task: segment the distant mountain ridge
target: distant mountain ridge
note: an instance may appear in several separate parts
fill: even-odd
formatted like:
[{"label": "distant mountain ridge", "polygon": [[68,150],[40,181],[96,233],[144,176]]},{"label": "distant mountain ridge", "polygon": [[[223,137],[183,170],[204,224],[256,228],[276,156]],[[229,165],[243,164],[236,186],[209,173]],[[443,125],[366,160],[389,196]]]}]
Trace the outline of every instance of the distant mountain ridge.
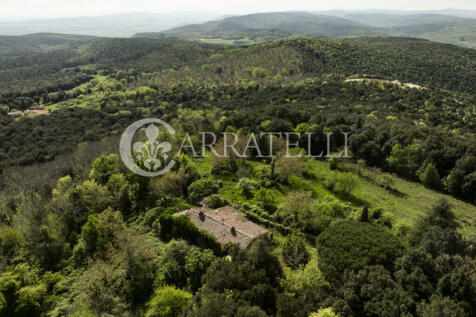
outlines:
[{"label": "distant mountain ridge", "polygon": [[419,14],[410,14],[404,15],[380,13],[356,13],[343,16],[347,19],[366,25],[370,25],[374,27],[379,27],[381,31],[390,36],[406,36],[423,38],[438,42],[448,43],[472,48],[476,48],[476,19],[431,13]]},{"label": "distant mountain ridge", "polygon": [[93,36],[50,33],[37,33],[20,36],[0,36],[0,53],[16,53],[46,52],[53,49],[57,49],[72,43],[88,41],[97,38]]},{"label": "distant mountain ridge", "polygon": [[221,20],[211,21],[201,24],[196,24],[188,25],[167,30],[161,32],[136,34],[135,37],[147,37],[158,38],[166,36],[174,36],[182,39],[193,40],[201,39],[206,42],[212,42],[216,39],[222,39],[224,43],[231,44],[250,44],[258,42],[265,42],[271,40],[300,36],[309,36],[348,37],[383,35],[376,28],[343,18],[326,15],[318,15],[307,12],[271,12],[269,13],[260,13],[238,16],[229,17]]},{"label": "distant mountain ridge", "polygon": [[246,29],[280,29],[293,32],[334,36],[339,36],[346,35],[350,32],[367,32],[372,33],[372,29],[359,23],[340,18],[323,15],[317,15],[306,12],[273,12],[269,13],[259,13],[241,16],[237,16],[226,18],[222,20],[208,22],[203,24],[184,26],[164,31],[161,33],[174,34],[185,32],[212,32],[216,30],[228,31]]},{"label": "distant mountain ridge", "polygon": [[137,37],[150,38],[173,37],[180,39],[220,44],[245,45],[282,39],[311,36],[323,36],[335,38],[342,38],[368,36],[392,36],[415,37],[472,48],[476,48],[476,11],[451,9],[434,11],[339,10],[312,12],[299,11],[259,13],[235,16],[230,16],[208,13],[187,12],[177,13],[130,13],[88,17],[65,18],[15,22],[0,22],[0,35],[19,35],[35,33],[55,33],[88,35],[104,37]]},{"label": "distant mountain ridge", "polygon": [[372,14],[395,15],[426,15],[424,14],[433,15],[448,15],[456,17],[469,18],[476,18],[476,10],[470,10],[454,9],[448,8],[450,9],[434,10],[421,10],[415,11],[393,10],[376,9],[358,10],[336,10],[318,11],[314,11],[311,13],[329,15],[343,17],[347,15],[354,14]]},{"label": "distant mountain ridge", "polygon": [[[458,45],[472,48],[476,48],[476,19],[466,18],[434,13],[424,13],[404,14],[404,12],[392,13],[359,12],[343,11],[328,11],[315,13],[307,12],[279,12],[261,13],[230,17],[199,24],[191,24],[159,32],[145,33],[136,34],[135,37],[144,37],[157,38],[171,36],[177,37],[182,39],[226,44],[249,44],[284,38],[312,35],[340,38],[345,37],[370,36],[389,36],[418,37],[440,42]],[[274,30],[272,34],[268,34],[270,30]]]},{"label": "distant mountain ridge", "polygon": [[129,37],[139,32],[145,32],[160,31],[182,25],[193,23],[201,23],[213,19],[218,18],[218,15],[210,13],[184,12],[178,13],[128,13],[107,15],[88,17],[82,17],[32,20],[27,21],[5,22],[0,22],[0,35],[23,35],[33,33],[59,33],[89,35],[115,37]]},{"label": "distant mountain ridge", "polygon": [[458,20],[464,18],[455,17],[450,15],[432,14],[415,14],[401,15],[397,14],[377,13],[353,13],[342,16],[343,18],[363,24],[368,25],[375,27],[401,27],[413,25],[419,25],[431,23],[438,21],[451,20]]}]

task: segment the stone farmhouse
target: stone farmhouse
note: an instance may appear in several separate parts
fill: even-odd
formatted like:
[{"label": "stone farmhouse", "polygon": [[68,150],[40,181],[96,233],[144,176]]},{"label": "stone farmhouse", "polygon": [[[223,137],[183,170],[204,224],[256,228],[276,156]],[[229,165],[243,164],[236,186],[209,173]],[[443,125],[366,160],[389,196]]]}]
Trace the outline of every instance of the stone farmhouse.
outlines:
[{"label": "stone farmhouse", "polygon": [[193,223],[199,228],[208,232],[215,237],[220,244],[224,244],[231,242],[239,245],[242,249],[246,248],[255,240],[259,237],[268,235],[269,231],[243,217],[245,216],[236,208],[229,206],[224,207],[213,210],[205,207],[198,207],[185,210],[175,214],[175,216],[188,215]]}]

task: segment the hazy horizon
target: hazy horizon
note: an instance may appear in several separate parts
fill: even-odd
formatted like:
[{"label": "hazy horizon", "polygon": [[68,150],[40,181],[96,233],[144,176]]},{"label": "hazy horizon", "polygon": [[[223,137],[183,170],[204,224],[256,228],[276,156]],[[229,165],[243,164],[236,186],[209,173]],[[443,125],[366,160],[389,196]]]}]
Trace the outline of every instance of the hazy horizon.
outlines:
[{"label": "hazy horizon", "polygon": [[263,13],[284,12],[309,12],[313,13],[328,12],[357,12],[376,13],[383,12],[402,14],[415,14],[433,12],[447,11],[452,10],[474,12],[476,13],[476,9],[470,9],[448,8],[433,10],[403,10],[381,9],[372,8],[360,9],[352,9],[334,8],[336,9],[322,10],[275,10],[261,11],[239,12],[223,12],[201,11],[184,11],[162,12],[157,12],[133,11],[127,12],[109,13],[90,15],[55,16],[49,17],[23,17],[4,19],[0,15],[0,23],[25,22],[52,20],[77,19],[88,18],[115,17],[129,15],[165,15],[163,16],[172,15],[191,15],[196,14],[213,16],[217,18]]},{"label": "hazy horizon", "polygon": [[349,0],[337,0],[330,3],[322,3],[310,0],[298,0],[291,2],[282,0],[257,2],[248,0],[241,1],[233,0],[225,2],[215,0],[198,2],[187,0],[179,0],[166,3],[148,0],[139,0],[135,1],[125,0],[104,0],[100,1],[86,0],[49,0],[0,0],[0,22],[24,21],[50,19],[93,17],[109,15],[150,13],[151,14],[185,14],[189,13],[208,14],[217,16],[226,15],[238,15],[263,12],[292,11],[325,11],[338,10],[359,11],[380,10],[403,11],[436,11],[449,9],[464,10],[476,10],[476,3],[472,4],[461,0],[452,1],[442,0],[433,1],[427,0],[407,0],[391,3],[384,3],[374,0],[366,0],[357,2]]}]

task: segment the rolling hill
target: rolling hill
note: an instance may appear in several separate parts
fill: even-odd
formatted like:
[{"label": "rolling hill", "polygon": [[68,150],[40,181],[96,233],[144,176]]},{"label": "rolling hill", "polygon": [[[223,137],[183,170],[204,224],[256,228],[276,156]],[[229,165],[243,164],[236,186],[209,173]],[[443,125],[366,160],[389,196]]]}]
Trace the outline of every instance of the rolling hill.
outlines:
[{"label": "rolling hill", "polygon": [[289,37],[292,35],[315,35],[333,37],[345,37],[356,36],[377,35],[378,33],[373,27],[365,26],[359,23],[336,17],[321,15],[317,15],[305,12],[275,12],[271,13],[262,13],[231,17],[220,20],[207,22],[202,24],[194,24],[163,31],[159,33],[145,33],[137,34],[136,37],[158,37],[166,35],[195,40],[216,38],[242,40],[251,35],[259,30],[263,33],[271,31],[275,33],[273,39]]},{"label": "rolling hill", "polygon": [[253,14],[241,16],[235,16],[199,24],[193,24],[153,33],[138,33],[133,37],[146,37],[150,38],[171,37],[196,41],[238,45],[258,43],[280,39],[307,36],[323,36],[336,38],[379,35],[422,38],[434,41],[458,45],[472,48],[476,47],[476,19],[466,18],[434,13],[417,13],[409,14],[386,12],[362,12],[328,11],[320,14],[305,12],[277,12]]},{"label": "rolling hill", "polygon": [[458,45],[471,48],[476,48],[476,19],[469,19],[449,17],[444,19],[438,20],[431,22],[406,26],[394,27],[388,29],[388,34],[395,36],[408,36],[428,39],[433,41]]},{"label": "rolling hill", "polygon": [[[110,38],[55,34],[0,37],[0,317],[102,316],[211,316],[298,317],[321,316],[476,316],[476,50],[417,38],[373,36],[352,37],[356,33],[376,30],[344,19],[293,13],[249,16],[182,28],[175,33],[153,35],[161,38]],[[150,123],[133,132],[131,148],[125,152],[123,136],[145,118],[159,118],[172,126],[174,133]],[[153,171],[167,166],[159,177],[141,177],[119,158],[126,152],[138,169]],[[254,45],[231,46],[186,41],[188,36],[195,40],[236,44],[265,41]],[[180,211],[197,208],[198,223]],[[246,249],[240,241],[247,233],[253,241]],[[317,31],[339,38],[304,36]],[[408,28],[395,22],[390,29]],[[234,133],[235,142],[228,142],[228,134]],[[256,240],[255,232],[267,234]],[[282,37],[298,37],[267,42]]]},{"label": "rolling hill", "polygon": [[94,36],[64,34],[48,33],[38,33],[36,34],[32,34],[21,36],[0,36],[0,53],[14,53],[16,54],[28,52],[46,52],[57,49],[76,42],[83,42],[91,40],[95,38]]},{"label": "rolling hill", "polygon": [[[459,309],[458,317],[475,315],[476,273],[474,262],[476,223],[476,91],[476,50],[414,38],[365,37],[338,39],[315,37],[288,39],[245,46],[212,45],[169,38],[82,38],[51,34],[4,38],[7,50],[0,51],[0,316],[159,316],[182,297],[184,303],[172,316],[251,316],[308,317],[328,303],[333,316],[438,316],[432,309],[416,315],[430,300],[432,306]],[[173,169],[158,178],[147,178],[130,173],[118,156],[120,137],[131,123],[144,118],[161,118],[177,131],[173,137],[161,129],[145,147],[162,149],[155,139],[185,153],[184,157],[166,156],[176,162]],[[269,238],[256,240],[248,249],[219,244],[218,234],[207,225],[202,231],[186,216],[175,214],[203,203],[216,213],[223,205],[270,232]],[[230,147],[247,157],[213,155],[209,150],[199,157],[205,130],[218,136],[215,149]],[[345,138],[348,133],[349,158],[327,158],[322,155],[341,152]],[[137,141],[152,138],[149,127],[137,133]],[[238,137],[231,145],[223,135],[234,131]],[[414,284],[424,285],[423,295],[413,295]],[[242,234],[231,221],[228,236]],[[449,296],[435,304],[435,292]],[[150,155],[137,157],[144,162],[156,159]],[[316,157],[298,157],[293,154],[306,152]],[[256,151],[250,142],[257,134]],[[425,87],[410,86],[399,83],[414,83]],[[237,24],[227,26],[232,33]]]},{"label": "rolling hill", "polygon": [[[90,41],[69,44],[59,49],[44,53],[33,53],[19,57],[0,54],[0,103],[6,114],[13,109],[24,111],[33,106],[41,105],[51,110],[53,115],[43,125],[50,125],[62,114],[69,117],[68,109],[72,107],[86,108],[93,112],[104,107],[114,112],[107,104],[114,103],[130,93],[122,94],[121,89],[135,90],[142,86],[163,89],[168,95],[173,87],[183,87],[183,78],[187,78],[187,85],[210,87],[221,86],[223,82],[239,90],[241,86],[276,83],[282,96],[270,98],[265,95],[233,99],[232,110],[238,104],[254,98],[265,104],[273,100],[297,99],[289,96],[297,92],[279,88],[282,83],[292,83],[309,78],[320,82],[329,77],[341,85],[348,78],[378,78],[390,81],[397,80],[403,83],[413,83],[428,88],[420,91],[408,90],[411,100],[395,96],[373,97],[386,90],[384,84],[372,86],[369,103],[378,102],[378,111],[384,118],[402,114],[409,110],[411,119],[429,124],[437,124],[442,121],[451,122],[447,129],[471,131],[476,125],[473,101],[464,95],[474,96],[476,50],[462,48],[447,44],[436,43],[421,39],[368,37],[363,38],[338,40],[322,38],[284,40],[237,48],[167,39],[148,39],[144,38],[124,39],[97,38]],[[25,142],[14,151],[9,151],[10,130],[6,129],[1,143],[5,151],[0,158],[0,165],[8,166],[17,161],[27,164],[32,161],[32,155],[51,157],[50,153],[61,153],[64,149],[51,139],[48,144],[42,143],[36,155],[31,145],[43,138],[38,136],[35,142]],[[30,123],[21,120],[17,123],[13,122],[9,129],[31,130]],[[329,95],[317,93],[316,105],[328,102]],[[110,128],[106,121],[95,137],[103,136]],[[74,145],[83,136],[82,132],[74,135],[68,144]],[[230,101],[223,96],[234,95],[229,92],[219,92],[224,99],[216,99],[227,105]],[[440,95],[440,89],[452,91],[457,97]],[[186,101],[193,93],[180,94],[176,96]],[[353,88],[352,83],[346,83],[342,91]],[[83,121],[92,114],[79,114]],[[116,105],[121,109],[130,109],[129,105]],[[348,101],[344,99],[338,103],[344,106]],[[355,97],[363,93],[355,92]],[[144,100],[139,99],[137,106]]]},{"label": "rolling hill", "polygon": [[381,28],[381,31],[391,36],[405,36],[423,38],[438,42],[448,43],[458,45],[474,48],[476,47],[476,19],[458,17],[454,16],[437,14],[409,14],[405,15],[381,13],[354,13],[343,16],[345,18],[363,24]]},{"label": "rolling hill", "polygon": [[367,25],[370,25],[374,27],[403,27],[408,26],[428,24],[440,21],[448,21],[452,19],[457,20],[458,18],[449,15],[431,14],[407,14],[403,15],[399,14],[383,13],[351,13],[342,16],[343,18]]}]

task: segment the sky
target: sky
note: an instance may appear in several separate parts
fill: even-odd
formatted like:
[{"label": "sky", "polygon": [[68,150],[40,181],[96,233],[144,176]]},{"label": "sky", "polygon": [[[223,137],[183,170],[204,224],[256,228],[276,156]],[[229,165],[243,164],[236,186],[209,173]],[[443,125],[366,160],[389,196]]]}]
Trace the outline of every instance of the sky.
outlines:
[{"label": "sky", "polygon": [[22,20],[42,18],[50,18],[84,16],[93,16],[109,14],[132,12],[161,12],[165,13],[191,11],[216,13],[221,14],[242,14],[258,12],[285,11],[314,11],[338,9],[346,9],[350,10],[369,9],[414,10],[436,10],[450,8],[476,10],[476,0],[400,0],[396,1],[370,0],[334,0],[330,1],[316,0],[258,0],[169,0],[165,1],[159,0],[0,0],[0,21]]}]

